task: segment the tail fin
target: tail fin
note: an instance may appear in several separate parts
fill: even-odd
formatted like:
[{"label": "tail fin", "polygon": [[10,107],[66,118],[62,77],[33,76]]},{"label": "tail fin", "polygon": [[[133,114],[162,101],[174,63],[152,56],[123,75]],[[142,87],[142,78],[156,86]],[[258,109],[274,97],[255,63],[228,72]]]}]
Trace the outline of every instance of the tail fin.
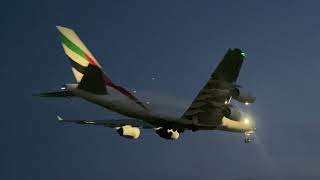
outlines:
[{"label": "tail fin", "polygon": [[72,70],[77,82],[79,83],[83,77],[87,68],[90,64],[97,67],[102,70],[101,66],[97,61],[95,58],[84,44],[73,30],[65,27],[60,26],[56,26],[60,34],[63,48],[65,53],[69,58],[71,62]]},{"label": "tail fin", "polygon": [[105,85],[112,87],[138,104],[142,107],[146,109],[146,107],[134,96],[128,91],[124,88],[118,85],[114,84],[110,78],[106,75],[101,66],[87,48],[77,35],[73,30],[62,26],[56,26],[60,34],[63,48],[66,54],[70,59],[73,73],[78,83],[78,88],[84,90],[94,93],[99,94],[106,94],[107,92]]}]

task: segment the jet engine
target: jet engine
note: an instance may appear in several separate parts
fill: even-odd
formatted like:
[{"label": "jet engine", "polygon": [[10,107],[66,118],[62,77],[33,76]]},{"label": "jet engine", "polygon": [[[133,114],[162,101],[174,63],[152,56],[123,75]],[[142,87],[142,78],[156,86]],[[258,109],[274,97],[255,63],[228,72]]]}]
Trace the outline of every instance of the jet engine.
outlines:
[{"label": "jet engine", "polygon": [[226,111],[225,116],[226,117],[229,119],[236,121],[241,121],[242,115],[242,113],[238,110],[234,108],[230,107],[228,107]]},{"label": "jet engine", "polygon": [[138,139],[140,135],[140,129],[136,127],[133,127],[129,125],[127,125],[120,127],[116,128],[117,130],[117,132],[120,136],[131,139]]},{"label": "jet engine", "polygon": [[233,91],[232,96],[234,99],[242,103],[251,103],[255,102],[256,98],[257,97],[254,97],[252,93],[247,90],[244,89],[239,87],[236,87]]},{"label": "jet engine", "polygon": [[179,133],[176,131],[171,130],[173,129],[162,128],[158,128],[160,129],[156,129],[156,133],[161,137],[165,139],[176,140],[179,138]]}]

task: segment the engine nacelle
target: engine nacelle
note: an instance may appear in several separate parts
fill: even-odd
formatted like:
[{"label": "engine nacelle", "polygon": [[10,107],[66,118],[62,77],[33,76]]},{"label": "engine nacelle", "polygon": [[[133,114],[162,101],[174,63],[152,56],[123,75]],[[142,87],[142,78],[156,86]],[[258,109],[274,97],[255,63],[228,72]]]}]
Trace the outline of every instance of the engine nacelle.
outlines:
[{"label": "engine nacelle", "polygon": [[161,137],[165,139],[176,140],[179,138],[179,133],[176,131],[171,130],[173,129],[160,128],[158,129],[156,129],[156,133]]},{"label": "engine nacelle", "polygon": [[236,88],[235,88],[232,94],[232,97],[236,100],[242,103],[251,103],[255,102],[256,98],[257,97],[254,97],[252,93],[247,90],[243,89],[239,87],[238,87]]},{"label": "engine nacelle", "polygon": [[125,125],[127,126],[124,126],[116,128],[117,130],[117,132],[120,136],[131,139],[138,139],[140,135],[140,129],[136,127],[133,127],[129,125]]},{"label": "engine nacelle", "polygon": [[229,119],[236,121],[241,121],[242,117],[242,113],[238,110],[234,108],[230,107],[229,107],[226,112],[225,114],[225,118],[226,117]]}]

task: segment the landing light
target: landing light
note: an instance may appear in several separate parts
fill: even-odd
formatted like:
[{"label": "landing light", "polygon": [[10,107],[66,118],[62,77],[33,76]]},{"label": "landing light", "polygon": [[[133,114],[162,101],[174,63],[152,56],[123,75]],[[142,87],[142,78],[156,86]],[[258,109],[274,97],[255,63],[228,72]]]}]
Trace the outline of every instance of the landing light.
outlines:
[{"label": "landing light", "polygon": [[251,123],[250,122],[249,119],[245,118],[247,119],[244,119],[244,123],[247,124]]},{"label": "landing light", "polygon": [[248,106],[250,104],[247,102],[245,102],[245,105]]}]

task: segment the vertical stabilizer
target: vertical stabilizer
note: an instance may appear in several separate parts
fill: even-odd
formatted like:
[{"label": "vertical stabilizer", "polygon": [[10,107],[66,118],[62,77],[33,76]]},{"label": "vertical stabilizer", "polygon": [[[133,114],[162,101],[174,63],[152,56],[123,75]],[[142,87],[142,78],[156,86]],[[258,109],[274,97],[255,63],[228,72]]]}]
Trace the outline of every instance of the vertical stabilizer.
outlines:
[{"label": "vertical stabilizer", "polygon": [[78,83],[81,81],[86,70],[89,65],[90,64],[99,68],[102,69],[99,63],[98,62],[85,45],[73,30],[65,27],[59,26],[57,26],[58,31],[59,31],[63,48],[65,53],[69,58],[71,63],[72,69],[72,71]]}]

